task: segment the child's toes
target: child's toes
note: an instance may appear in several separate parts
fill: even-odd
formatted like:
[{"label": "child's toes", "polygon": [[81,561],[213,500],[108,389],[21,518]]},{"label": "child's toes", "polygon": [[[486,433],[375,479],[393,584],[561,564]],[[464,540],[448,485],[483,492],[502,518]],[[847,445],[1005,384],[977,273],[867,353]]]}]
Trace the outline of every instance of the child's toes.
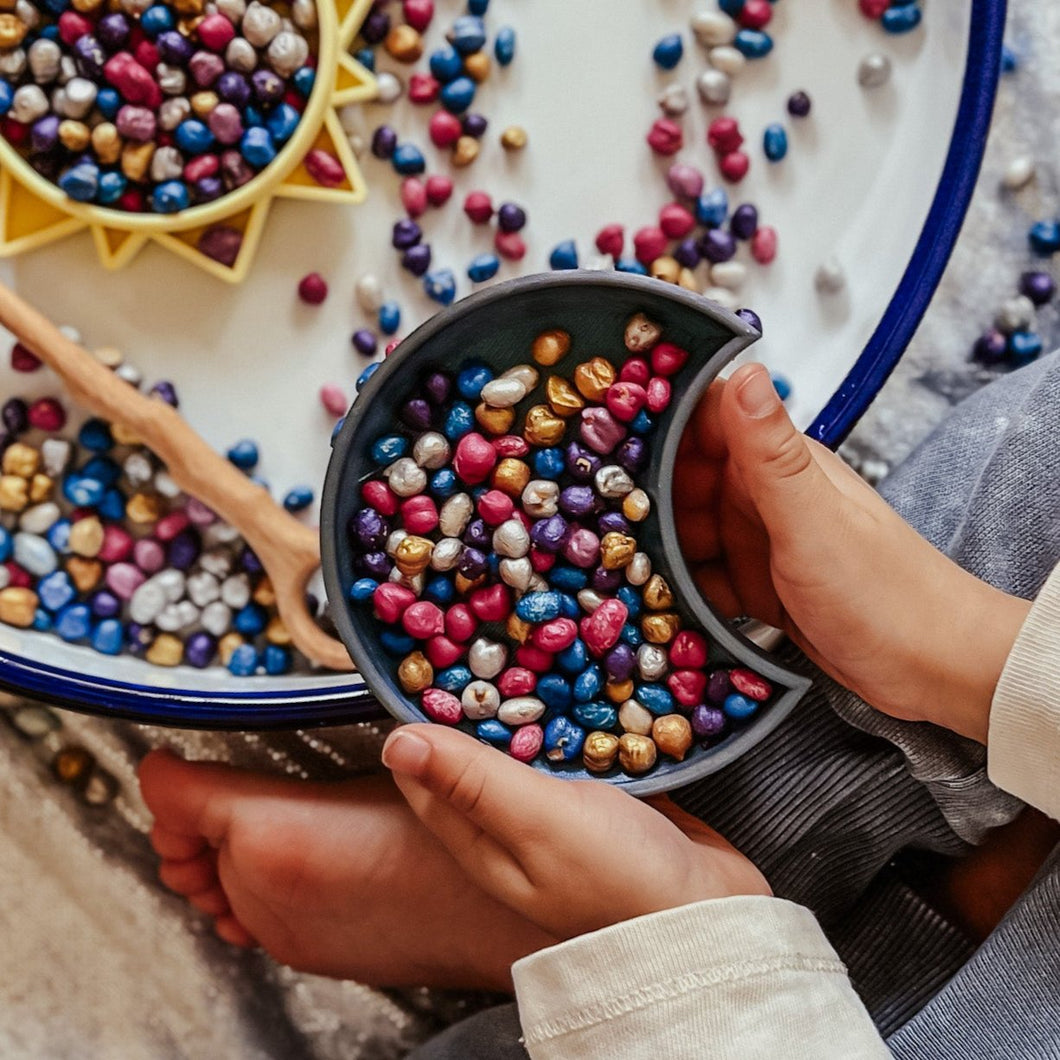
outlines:
[{"label": "child's toes", "polygon": [[139,779],[144,799],[155,818],[157,827],[164,833],[201,838],[212,844],[220,842],[227,833],[232,806],[232,795],[237,792],[242,778],[238,771],[225,766],[189,763],[167,751],[157,750],[146,755],[139,766]]},{"label": "child's toes", "polygon": [[152,827],[149,837],[153,849],[163,860],[186,861],[199,855],[209,847],[206,840],[198,835],[187,835],[171,831],[157,823]]},{"label": "child's toes", "polygon": [[245,948],[256,948],[258,944],[256,939],[250,935],[238,920],[231,913],[215,916],[215,931],[219,938],[233,945]]},{"label": "child's toes", "polygon": [[159,868],[159,877],[164,885],[177,893],[190,897],[219,887],[216,856],[212,851],[204,855],[187,860],[163,860]]},{"label": "child's toes", "polygon": [[219,885],[199,893],[186,896],[188,902],[202,913],[215,918],[229,916],[231,911],[227,897],[223,889]]}]

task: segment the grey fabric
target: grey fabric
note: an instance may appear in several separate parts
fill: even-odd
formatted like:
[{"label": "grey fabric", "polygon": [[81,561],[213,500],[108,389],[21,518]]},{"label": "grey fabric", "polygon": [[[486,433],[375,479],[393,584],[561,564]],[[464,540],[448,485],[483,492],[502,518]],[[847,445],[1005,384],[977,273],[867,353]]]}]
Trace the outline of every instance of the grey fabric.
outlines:
[{"label": "grey fabric", "polygon": [[[813,909],[850,970],[853,982],[897,1056],[913,1058],[1060,1057],[1060,922],[1060,854],[1055,854],[1005,920],[978,951],[962,932],[926,904],[901,868],[903,850],[958,857],[1021,810],[1020,802],[993,787],[986,777],[984,748],[935,727],[887,719],[819,673],[806,700],[769,739],[727,769],[675,794],[676,801],[718,829],[762,868],[777,894]],[[1008,591],[1032,597],[1060,557],[1060,467],[1054,438],[1060,426],[1060,354],[1055,354],[984,389],[963,403],[886,482],[881,492],[908,521],[972,572]],[[413,1055],[417,1060],[514,1055],[511,1039],[514,1009],[506,1005],[449,1030],[445,1037]],[[791,648],[787,663],[810,668]]]}]

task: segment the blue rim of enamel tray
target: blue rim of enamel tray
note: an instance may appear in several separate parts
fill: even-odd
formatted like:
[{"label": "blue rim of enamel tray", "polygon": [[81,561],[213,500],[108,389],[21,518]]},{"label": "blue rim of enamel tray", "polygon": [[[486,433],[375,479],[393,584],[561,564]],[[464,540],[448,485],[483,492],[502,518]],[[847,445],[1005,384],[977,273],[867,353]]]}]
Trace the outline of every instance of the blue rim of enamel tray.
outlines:
[{"label": "blue rim of enamel tray", "polygon": [[[881,320],[856,363],[806,433],[832,447],[837,446],[864,413],[900,359],[928,307],[961,228],[976,183],[985,148],[998,83],[1007,0],[972,0],[967,59],[954,130],[936,193],[907,268]],[[45,664],[0,649],[0,687],[73,709],[150,724],[223,729],[272,729],[346,724],[386,717],[362,681],[303,688],[253,690],[253,681],[237,690],[185,690],[110,680]]]}]

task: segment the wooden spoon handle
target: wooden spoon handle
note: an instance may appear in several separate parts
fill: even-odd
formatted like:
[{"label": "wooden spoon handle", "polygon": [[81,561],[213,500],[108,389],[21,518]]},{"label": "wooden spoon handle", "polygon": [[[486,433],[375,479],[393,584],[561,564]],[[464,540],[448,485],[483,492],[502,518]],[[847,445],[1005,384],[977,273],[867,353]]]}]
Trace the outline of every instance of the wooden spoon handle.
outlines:
[{"label": "wooden spoon handle", "polygon": [[318,533],[300,523],[272,500],[267,491],[246,477],[193,430],[175,408],[158,399],[144,396],[61,332],[52,322],[5,286],[0,283],[0,323],[63,380],[72,398],[86,409],[131,431],[163,461],[174,481],[187,493],[204,503],[240,532],[264,564],[276,594],[277,608],[296,646],[311,660],[334,670],[347,671],[353,667],[345,646],[319,628],[305,607],[305,582],[320,563]]}]

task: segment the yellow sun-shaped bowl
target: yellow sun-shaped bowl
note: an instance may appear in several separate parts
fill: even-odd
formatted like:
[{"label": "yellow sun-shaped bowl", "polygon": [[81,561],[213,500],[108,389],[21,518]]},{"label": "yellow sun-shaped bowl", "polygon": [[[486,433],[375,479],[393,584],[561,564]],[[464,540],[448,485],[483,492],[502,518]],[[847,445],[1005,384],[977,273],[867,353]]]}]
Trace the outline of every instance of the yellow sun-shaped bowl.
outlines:
[{"label": "yellow sun-shaped bowl", "polygon": [[[337,114],[338,108],[373,98],[377,90],[372,74],[352,57],[349,49],[371,6],[373,0],[317,0],[318,32],[317,70],[314,85],[295,132],[273,160],[244,185],[208,203],[172,214],[127,212],[72,200],[55,184],[39,175],[7,140],[0,136],[0,257],[8,257],[37,248],[87,228],[91,230],[101,263],[110,270],[127,265],[149,240],[158,243],[220,279],[236,284],[246,277],[274,197],[354,204],[365,199],[366,185]],[[200,251],[198,242],[205,230],[222,225],[243,234],[237,255],[229,266]],[[304,159],[314,148],[326,151],[339,161],[345,177],[337,186],[322,186],[305,170]]]}]

